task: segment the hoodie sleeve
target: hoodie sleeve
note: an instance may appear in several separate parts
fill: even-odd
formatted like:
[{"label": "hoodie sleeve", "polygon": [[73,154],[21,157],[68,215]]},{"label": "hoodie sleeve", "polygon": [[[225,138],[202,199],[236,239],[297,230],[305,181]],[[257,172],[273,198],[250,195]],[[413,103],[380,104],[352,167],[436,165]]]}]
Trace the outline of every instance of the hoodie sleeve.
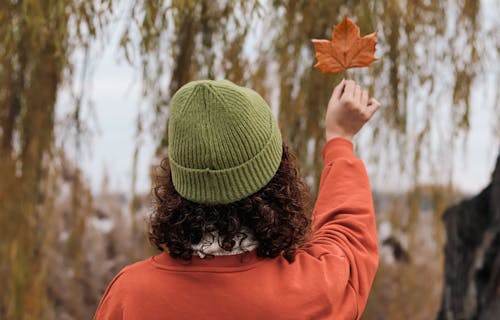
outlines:
[{"label": "hoodie sleeve", "polygon": [[317,255],[332,254],[346,258],[349,269],[348,285],[354,290],[357,310],[357,319],[361,316],[366,304],[371,286],[378,266],[378,251],[375,216],[369,180],[363,162],[354,155],[352,141],[340,138],[335,138],[328,141],[323,148],[324,167],[321,175],[318,195],[313,212],[312,221],[312,227],[313,235],[310,243],[314,248]]}]

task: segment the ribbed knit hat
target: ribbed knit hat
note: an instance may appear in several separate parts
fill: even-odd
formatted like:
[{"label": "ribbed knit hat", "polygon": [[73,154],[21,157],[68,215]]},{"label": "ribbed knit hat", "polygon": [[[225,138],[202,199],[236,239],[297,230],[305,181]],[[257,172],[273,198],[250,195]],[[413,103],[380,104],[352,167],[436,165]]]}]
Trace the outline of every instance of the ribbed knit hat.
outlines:
[{"label": "ribbed knit hat", "polygon": [[260,95],[251,89],[238,86],[229,81],[200,80],[188,83],[178,90],[171,100],[168,130],[170,165],[174,187],[181,196],[194,202],[212,204],[225,204],[240,200],[256,192],[266,185],[275,174],[280,164],[282,155],[282,138],[277,124],[268,105]]}]

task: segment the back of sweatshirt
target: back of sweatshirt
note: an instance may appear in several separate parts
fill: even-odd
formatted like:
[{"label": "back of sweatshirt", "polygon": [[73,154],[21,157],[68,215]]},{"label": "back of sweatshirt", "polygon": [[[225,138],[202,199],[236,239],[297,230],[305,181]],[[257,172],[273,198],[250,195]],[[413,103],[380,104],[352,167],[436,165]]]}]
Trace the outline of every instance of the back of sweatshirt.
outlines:
[{"label": "back of sweatshirt", "polygon": [[362,161],[354,156],[352,143],[346,139],[336,138],[327,142],[323,148],[324,166],[320,180],[319,191],[313,213],[313,234],[311,240],[298,250],[294,263],[289,263],[282,256],[273,259],[256,257],[255,251],[243,254],[202,259],[194,256],[191,262],[177,260],[164,253],[126,267],[115,277],[108,287],[95,314],[95,320],[108,319],[275,319],[359,319],[365,306],[378,264],[378,253],[375,218],[369,181]]}]

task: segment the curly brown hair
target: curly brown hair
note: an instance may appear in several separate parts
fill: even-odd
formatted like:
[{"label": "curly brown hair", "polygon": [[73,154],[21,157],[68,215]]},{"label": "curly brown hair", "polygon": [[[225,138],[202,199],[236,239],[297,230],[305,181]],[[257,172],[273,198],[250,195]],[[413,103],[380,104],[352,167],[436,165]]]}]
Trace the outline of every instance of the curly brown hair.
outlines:
[{"label": "curly brown hair", "polygon": [[236,244],[233,237],[241,234],[241,229],[245,228],[253,234],[254,239],[258,241],[256,252],[259,257],[274,258],[281,254],[288,262],[294,262],[297,247],[305,243],[310,233],[310,219],[308,215],[310,200],[308,187],[301,178],[296,163],[295,156],[287,145],[283,142],[283,153],[280,165],[276,173],[269,183],[257,192],[241,200],[228,204],[220,204],[212,205],[195,203],[184,198],[176,191],[172,182],[168,158],[163,159],[159,168],[159,172],[156,176],[153,191],[155,201],[153,211],[150,217],[149,239],[151,243],[161,251],[167,251],[174,258],[190,261],[194,252],[191,246],[200,243],[204,234],[216,231],[221,239],[219,245],[225,250],[230,251]]}]

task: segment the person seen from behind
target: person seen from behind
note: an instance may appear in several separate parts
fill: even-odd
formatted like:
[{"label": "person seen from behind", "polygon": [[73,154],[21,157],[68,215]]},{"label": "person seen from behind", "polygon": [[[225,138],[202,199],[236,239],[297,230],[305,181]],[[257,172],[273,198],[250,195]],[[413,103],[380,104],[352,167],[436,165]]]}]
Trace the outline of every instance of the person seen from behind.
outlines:
[{"label": "person seen from behind", "polygon": [[380,107],[380,103],[352,80],[344,80],[336,86],[328,103],[325,121],[326,141],[322,148],[323,166],[316,201],[309,220],[308,190],[299,173],[294,155],[283,141],[276,121],[267,103],[253,90],[238,86],[228,81],[199,80],[188,83],[178,90],[171,100],[168,126],[169,156],[162,161],[153,192],[155,203],[150,220],[149,240],[162,253],[126,267],[109,283],[93,319],[190,319],[359,319],[365,307],[378,264],[376,225],[370,185],[363,161],[354,156],[352,139]]}]

